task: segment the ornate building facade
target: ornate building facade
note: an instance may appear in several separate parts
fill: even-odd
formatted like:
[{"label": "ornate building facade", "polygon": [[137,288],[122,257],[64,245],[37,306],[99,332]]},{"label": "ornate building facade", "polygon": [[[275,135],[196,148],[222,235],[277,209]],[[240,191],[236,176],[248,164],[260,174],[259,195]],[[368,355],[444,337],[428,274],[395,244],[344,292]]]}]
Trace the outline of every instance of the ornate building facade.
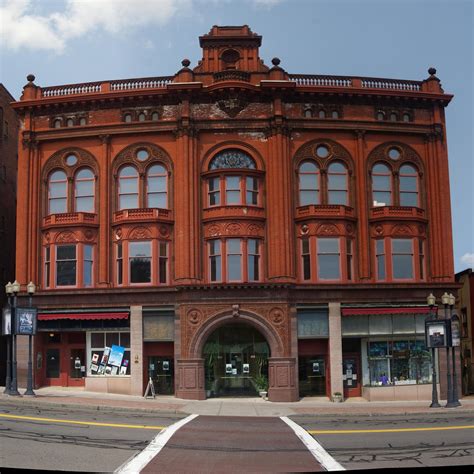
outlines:
[{"label": "ornate building facade", "polygon": [[[32,280],[38,285],[39,331],[34,344],[36,385],[80,385],[92,390],[142,395],[150,376],[159,392],[194,399],[231,394],[253,394],[265,388],[271,401],[292,401],[303,395],[363,396],[371,400],[430,398],[431,358],[424,345],[424,320],[428,314],[425,296],[455,288],[453,266],[448,165],[444,111],[452,96],[445,94],[432,68],[424,81],[289,74],[275,57],[270,67],[258,56],[262,38],[246,27],[215,27],[199,39],[203,57],[193,69],[186,58],[176,75],[39,88],[31,75],[15,108],[20,116],[19,186],[16,277],[23,285]],[[108,360],[116,350],[119,362]]]}]

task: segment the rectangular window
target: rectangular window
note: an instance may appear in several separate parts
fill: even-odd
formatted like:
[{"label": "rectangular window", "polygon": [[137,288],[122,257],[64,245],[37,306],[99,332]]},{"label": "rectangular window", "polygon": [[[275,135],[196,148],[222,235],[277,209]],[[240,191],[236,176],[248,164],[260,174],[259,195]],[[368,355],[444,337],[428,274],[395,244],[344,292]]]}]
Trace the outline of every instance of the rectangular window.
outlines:
[{"label": "rectangular window", "polygon": [[76,285],[76,272],[77,268],[76,253],[76,245],[62,245],[56,247],[56,286],[72,286]]},{"label": "rectangular window", "polygon": [[130,283],[151,283],[151,242],[129,242],[129,265]]},{"label": "rectangular window", "polygon": [[226,243],[227,245],[227,281],[242,281],[242,258],[241,243],[241,239],[228,239]]},{"label": "rectangular window", "polygon": [[93,245],[84,245],[83,250],[83,286],[93,286]]},{"label": "rectangular window", "polygon": [[256,239],[248,239],[248,281],[259,281],[259,266],[260,262],[259,241]]},{"label": "rectangular window", "polygon": [[376,240],[376,253],[377,275],[377,279],[380,280],[385,280],[386,278],[385,263],[385,249],[384,240],[380,239],[381,240]]},{"label": "rectangular window", "polygon": [[123,247],[121,242],[117,244],[117,284],[122,286],[123,282]]},{"label": "rectangular window", "polygon": [[392,239],[392,257],[393,279],[413,279],[413,244],[412,239]]},{"label": "rectangular window", "polygon": [[317,241],[318,275],[318,279],[323,280],[340,280],[340,257],[339,238],[318,238]]},{"label": "rectangular window", "polygon": [[216,206],[220,205],[220,179],[218,178],[210,178],[208,181],[208,187],[209,205],[212,206]]},{"label": "rectangular window", "polygon": [[347,278],[348,280],[352,280],[353,270],[353,249],[352,251],[353,242],[351,239],[347,239],[346,242],[346,251],[347,271]]},{"label": "rectangular window", "polygon": [[165,242],[159,242],[159,282],[164,284],[167,282],[168,254],[168,244]]},{"label": "rectangular window", "polygon": [[45,264],[44,271],[45,271],[44,275],[45,283],[45,287],[50,287],[50,268],[51,262],[50,251],[50,247],[46,247],[45,250]]},{"label": "rectangular window", "polygon": [[419,257],[420,275],[420,279],[424,280],[425,271],[424,267],[425,263],[424,252],[424,241],[420,239],[419,238],[418,244],[419,242]]},{"label": "rectangular window", "polygon": [[254,177],[247,177],[246,180],[246,204],[251,205],[257,205],[258,203],[258,179]]},{"label": "rectangular window", "polygon": [[225,180],[226,186],[226,204],[229,205],[236,204],[240,204],[241,202],[240,180],[240,176],[226,176]]},{"label": "rectangular window", "polygon": [[210,240],[209,243],[209,261],[210,277],[210,281],[214,282],[221,281],[222,278],[221,273],[221,240]]},{"label": "rectangular window", "polygon": [[303,279],[306,280],[310,280],[311,276],[311,269],[310,252],[310,248],[309,239],[307,238],[303,238],[301,242],[302,248],[302,259],[303,275]]}]

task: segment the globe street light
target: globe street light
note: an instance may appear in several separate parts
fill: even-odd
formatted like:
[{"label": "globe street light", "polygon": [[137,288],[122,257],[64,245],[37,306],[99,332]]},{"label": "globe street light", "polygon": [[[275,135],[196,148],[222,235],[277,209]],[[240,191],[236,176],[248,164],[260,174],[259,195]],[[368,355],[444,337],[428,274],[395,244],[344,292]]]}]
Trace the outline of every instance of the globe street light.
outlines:
[{"label": "globe street light", "polygon": [[[437,386],[437,379],[435,359],[435,347],[431,347],[432,357],[432,402],[429,408],[440,408],[441,406],[438,401]],[[436,303],[436,297],[431,293],[427,298],[427,302],[429,306],[430,310],[430,319],[433,320],[437,319],[437,314],[432,311]]]}]

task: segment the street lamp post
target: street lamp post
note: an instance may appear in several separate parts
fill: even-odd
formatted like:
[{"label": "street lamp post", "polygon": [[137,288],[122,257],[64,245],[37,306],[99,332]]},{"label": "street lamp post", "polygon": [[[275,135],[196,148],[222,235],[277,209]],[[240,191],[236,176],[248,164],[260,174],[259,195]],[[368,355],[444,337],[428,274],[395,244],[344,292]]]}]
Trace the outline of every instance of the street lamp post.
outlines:
[{"label": "street lamp post", "polygon": [[[435,347],[431,347],[432,357],[432,402],[429,408],[440,408],[441,406],[438,401],[437,386],[437,379],[435,359]],[[427,302],[430,308],[430,319],[437,319],[435,313],[432,312],[436,302],[436,299],[432,293],[427,297]]]},{"label": "street lamp post", "polygon": [[454,295],[450,294],[450,311],[451,321],[452,349],[452,366],[453,370],[452,375],[452,402],[453,406],[462,406],[458,398],[457,387],[456,359],[456,347],[459,343],[459,317],[452,312],[455,304],[455,299]]},{"label": "street lamp post", "polygon": [[16,396],[21,396],[18,390],[17,373],[17,355],[16,332],[16,301],[17,295],[21,288],[19,283],[16,279],[10,288],[11,292],[10,296],[13,295],[13,304],[11,308],[11,313],[12,345],[12,373],[11,384],[10,388],[9,395]]},{"label": "street lamp post", "polygon": [[[27,387],[26,391],[25,391],[24,395],[31,396],[36,396],[36,395],[33,389],[33,381],[32,358],[32,333],[28,334],[29,341],[28,364]],[[27,290],[29,297],[29,307],[32,308],[32,298],[36,290],[36,285],[31,281],[27,286]]]},{"label": "street lamp post", "polygon": [[[447,402],[445,406],[447,408],[452,408],[456,406],[453,402],[453,391],[452,384],[451,371],[450,367],[451,363],[449,352],[449,343],[446,347],[447,374]],[[445,312],[445,319],[450,321],[450,317],[448,314],[448,308],[451,302],[450,296],[445,292],[442,296],[442,302],[444,306]]]},{"label": "street lamp post", "polygon": [[[7,343],[6,366],[6,377],[4,394],[10,394],[12,374],[12,341],[12,306],[11,297],[13,293],[12,287],[12,283],[9,281],[5,287],[6,292],[8,301],[9,321],[9,327],[7,333]],[[7,323],[5,320],[5,329],[7,329]],[[7,315],[3,316],[7,318]]]}]

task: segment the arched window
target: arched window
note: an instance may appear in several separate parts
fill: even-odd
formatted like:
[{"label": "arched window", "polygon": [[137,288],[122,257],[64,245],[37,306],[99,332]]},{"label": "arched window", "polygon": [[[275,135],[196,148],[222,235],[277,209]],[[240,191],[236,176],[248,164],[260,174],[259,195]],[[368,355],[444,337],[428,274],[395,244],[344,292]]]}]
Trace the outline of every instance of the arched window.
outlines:
[{"label": "arched window", "polygon": [[74,125],[74,120],[72,118],[68,118],[66,122],[66,126],[69,127],[75,126]]},{"label": "arched window", "polygon": [[139,178],[137,170],[131,166],[126,166],[120,170],[119,175],[119,210],[126,209],[134,209],[139,207],[138,191],[139,185]]},{"label": "arched window", "polygon": [[331,115],[333,119],[337,119],[339,118],[339,114],[338,111],[334,110]]},{"label": "arched window", "polygon": [[224,150],[216,155],[211,161],[209,165],[209,176],[207,180],[207,202],[208,206],[232,205],[243,205],[258,206],[260,203],[260,178],[255,174],[256,166],[255,160],[246,153],[240,150]]},{"label": "arched window", "polygon": [[77,172],[74,180],[75,200],[75,212],[94,212],[95,180],[93,172],[88,168],[83,168]]},{"label": "arched window", "polygon": [[167,172],[163,165],[155,164],[148,169],[147,176],[147,208],[167,208]]},{"label": "arched window", "polygon": [[400,205],[405,206],[418,207],[419,205],[418,177],[418,172],[412,165],[406,164],[401,166],[399,174],[399,191]]},{"label": "arched window", "polygon": [[320,172],[316,163],[309,161],[304,161],[299,168],[299,205],[303,206],[311,204],[320,204]]},{"label": "arched window", "polygon": [[336,204],[347,205],[349,204],[348,197],[348,174],[346,166],[340,162],[332,162],[328,168],[328,204]]},{"label": "arched window", "polygon": [[128,113],[124,115],[124,122],[129,123],[133,122],[132,121],[132,115],[129,113]]},{"label": "arched window", "polygon": [[153,112],[151,116],[152,121],[157,121],[159,120],[159,116],[158,112]]},{"label": "arched window", "polygon": [[144,122],[146,120],[146,116],[143,112],[139,114],[138,119],[139,122]]},{"label": "arched window", "polygon": [[51,214],[62,213],[67,212],[67,180],[66,173],[61,170],[57,170],[52,173],[49,178],[48,183],[48,213]]},{"label": "arched window", "polygon": [[394,112],[393,111],[390,115],[390,121],[395,122],[393,121],[398,121],[398,115]]},{"label": "arched window", "polygon": [[61,119],[55,119],[53,123],[53,127],[56,128],[61,128]]},{"label": "arched window", "polygon": [[406,113],[404,113],[403,116],[403,121],[406,122],[410,122],[410,114]]},{"label": "arched window", "polygon": [[381,206],[388,206],[392,205],[392,187],[391,182],[392,174],[390,169],[384,164],[378,163],[374,165],[372,172],[372,189],[373,205],[374,207]]},{"label": "arched window", "polygon": [[321,109],[320,111],[319,109],[318,116],[320,118],[324,118],[322,119],[326,118],[326,114],[325,110]]}]

